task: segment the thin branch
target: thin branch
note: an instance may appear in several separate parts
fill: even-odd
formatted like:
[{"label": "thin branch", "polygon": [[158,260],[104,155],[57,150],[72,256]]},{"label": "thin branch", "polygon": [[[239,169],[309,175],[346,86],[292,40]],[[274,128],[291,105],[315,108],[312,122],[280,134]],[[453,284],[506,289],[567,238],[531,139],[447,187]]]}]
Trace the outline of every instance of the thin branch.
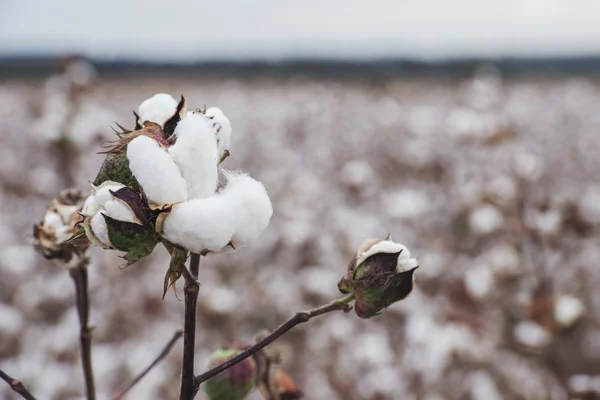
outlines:
[{"label": "thin branch", "polygon": [[200,286],[198,279],[200,256],[199,254],[192,253],[190,259],[190,267],[188,272],[185,266],[183,275],[185,279],[184,293],[185,309],[184,332],[184,343],[182,367],[182,376],[181,383],[180,400],[193,400],[198,388],[194,383],[194,365],[195,345],[196,323],[196,311],[197,299]]},{"label": "thin branch", "polygon": [[88,282],[88,275],[87,266],[89,263],[89,257],[83,255],[78,264],[69,270],[71,276],[75,284],[76,294],[76,306],[80,322],[80,349],[84,376],[86,388],[86,398],[89,400],[96,400],[91,349],[93,327],[89,325],[89,312],[90,308]]},{"label": "thin branch", "polygon": [[5,382],[9,384],[12,390],[17,393],[23,398],[27,400],[36,400],[36,398],[27,390],[19,379],[13,378],[8,375],[4,371],[0,370],[0,379],[4,380]]},{"label": "thin branch", "polygon": [[178,330],[171,339],[162,351],[152,363],[138,375],[126,386],[122,389],[116,394],[111,397],[111,400],[119,400],[142,379],[144,378],[146,374],[162,360],[167,355],[178,340],[183,334],[183,330]]},{"label": "thin branch", "polygon": [[354,299],[354,295],[351,294],[311,310],[298,312],[296,314],[255,344],[230,359],[215,367],[195,377],[195,384],[197,388],[202,383],[238,363],[251,356],[283,335],[297,325],[308,321],[313,318],[333,311],[350,309],[349,303]]}]

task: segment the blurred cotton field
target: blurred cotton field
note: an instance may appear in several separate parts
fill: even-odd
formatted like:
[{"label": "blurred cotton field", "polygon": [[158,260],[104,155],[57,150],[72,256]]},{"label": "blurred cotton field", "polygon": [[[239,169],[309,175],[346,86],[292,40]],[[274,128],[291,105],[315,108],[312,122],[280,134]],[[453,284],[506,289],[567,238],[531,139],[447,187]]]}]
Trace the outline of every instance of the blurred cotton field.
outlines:
[{"label": "blurred cotton field", "polygon": [[[16,79],[0,81],[0,367],[23,382],[43,400],[83,398],[76,311],[73,306],[73,287],[65,271],[34,253],[31,226],[42,218],[46,205],[63,187],[74,186],[86,190],[103,160],[101,144],[116,137],[109,127],[115,121],[129,128],[135,121],[130,110],[155,93],[184,94],[191,104],[218,105],[232,121],[233,137],[228,168],[242,168],[264,183],[274,206],[272,222],[256,244],[232,254],[205,257],[201,263],[196,370],[202,370],[210,352],[228,340],[250,340],[259,331],[273,328],[297,311],[330,301],[339,295],[336,285],[363,239],[392,234],[418,257],[417,285],[411,296],[369,321],[341,313],[321,317],[290,332],[271,347],[310,400],[378,399],[452,400],[547,399],[595,399],[600,397],[600,316],[598,312],[600,195],[600,82],[593,78],[569,77],[504,79],[494,68],[483,68],[469,78],[401,77],[374,80],[351,78],[193,76],[97,77],[92,66],[74,62],[66,73],[45,79]],[[90,267],[91,321],[95,325],[93,355],[99,398],[106,398],[148,364],[183,322],[183,304],[171,293],[161,299],[168,254],[162,250],[126,269],[116,254],[94,248]],[[128,395],[130,399],[175,399],[179,390],[181,343]],[[0,385],[0,399],[18,399],[7,385]]]}]

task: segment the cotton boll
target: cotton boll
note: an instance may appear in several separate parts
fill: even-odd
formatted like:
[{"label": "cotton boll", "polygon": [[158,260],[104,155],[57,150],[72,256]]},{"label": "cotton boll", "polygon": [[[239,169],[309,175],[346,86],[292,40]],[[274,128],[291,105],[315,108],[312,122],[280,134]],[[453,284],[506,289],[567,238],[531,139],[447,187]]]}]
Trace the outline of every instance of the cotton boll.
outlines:
[{"label": "cotton boll", "polygon": [[259,182],[247,175],[235,175],[231,173],[227,173],[229,180],[226,186],[218,196],[236,205],[235,208],[235,227],[233,238],[236,246],[242,247],[258,238],[268,225],[273,212],[271,202],[264,186]]},{"label": "cotton boll", "polygon": [[129,143],[127,150],[127,156],[129,160],[129,167],[140,184],[149,200],[158,205],[171,204],[187,200],[186,183],[179,169],[167,151],[161,148],[157,142],[146,136],[139,136]]},{"label": "cotton boll", "polygon": [[111,243],[109,237],[107,225],[103,215],[101,212],[97,212],[92,218],[90,224],[92,232],[105,248],[112,248]]},{"label": "cotton boll", "polygon": [[530,321],[525,321],[518,323],[514,329],[514,337],[517,342],[522,345],[534,349],[538,349],[546,347],[551,343],[552,337],[549,332],[537,323]]},{"label": "cotton boll", "polygon": [[556,301],[554,309],[554,319],[560,326],[566,328],[570,327],[582,317],[585,311],[585,307],[579,299],[571,296],[564,295],[559,297]]},{"label": "cotton boll", "polygon": [[161,125],[175,113],[177,106],[177,102],[170,94],[156,94],[140,104],[138,111],[141,122],[150,121]]},{"label": "cotton boll", "polygon": [[504,222],[504,218],[501,212],[495,207],[491,205],[482,205],[470,213],[469,218],[469,224],[472,231],[477,234],[489,234],[501,228]]},{"label": "cotton boll", "polygon": [[191,114],[178,124],[175,133],[177,139],[175,144],[169,148],[170,155],[179,167],[187,185],[187,198],[201,198],[212,196],[215,192],[218,180],[218,153],[216,139],[210,120],[201,114]]},{"label": "cotton boll", "polygon": [[163,226],[163,235],[167,240],[180,245],[195,253],[199,253],[204,250],[219,251],[229,243],[233,235],[234,229],[234,213],[236,205],[221,196],[213,196],[208,198],[194,199],[175,205],[172,211],[165,219]]},{"label": "cotton boll", "polygon": [[218,148],[218,153],[220,156],[224,154],[225,151],[230,149],[231,143],[231,137],[232,131],[231,124],[229,120],[224,114],[221,109],[216,107],[212,107],[206,110],[206,116],[212,119],[213,125],[218,131],[216,135]]}]

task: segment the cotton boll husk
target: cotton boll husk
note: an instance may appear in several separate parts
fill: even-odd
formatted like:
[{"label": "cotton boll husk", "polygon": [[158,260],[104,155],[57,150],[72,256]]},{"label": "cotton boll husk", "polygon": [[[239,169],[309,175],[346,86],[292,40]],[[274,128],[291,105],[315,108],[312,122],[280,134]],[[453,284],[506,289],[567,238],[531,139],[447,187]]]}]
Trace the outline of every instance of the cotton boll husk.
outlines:
[{"label": "cotton boll husk", "polygon": [[225,150],[229,150],[231,145],[231,138],[232,130],[230,121],[224,114],[221,109],[216,107],[212,107],[207,110],[205,115],[210,118],[211,116],[213,124],[219,124],[215,127],[217,130],[220,124],[221,128],[217,134],[218,153],[221,155],[223,154]]},{"label": "cotton boll husk", "polygon": [[204,250],[219,251],[227,245],[233,236],[234,228],[235,204],[220,196],[216,196],[200,199],[194,199],[175,205],[172,211],[165,219],[163,226],[163,235],[167,240],[180,245],[193,252],[199,253]]},{"label": "cotton boll husk", "polygon": [[161,148],[157,142],[146,136],[139,136],[129,143],[127,150],[127,156],[129,160],[129,165],[132,172],[142,187],[146,195],[150,201],[158,205],[171,204],[187,200],[186,183],[179,169],[167,151]]},{"label": "cotton boll husk", "polygon": [[138,111],[141,122],[148,121],[154,122],[161,125],[175,113],[177,106],[177,102],[170,94],[156,94],[140,104]]},{"label": "cotton boll husk", "polygon": [[211,121],[201,114],[193,114],[188,116],[178,124],[175,133],[177,139],[175,144],[169,148],[169,152],[175,162],[179,167],[187,185],[187,198],[201,198],[212,196],[215,192],[218,180],[218,172],[217,165],[219,156],[214,132]]},{"label": "cotton boll husk", "polygon": [[220,192],[219,197],[235,204],[235,227],[233,238],[236,246],[242,247],[258,238],[268,225],[273,212],[272,205],[266,190],[262,184],[247,175],[238,175],[227,171],[228,182],[225,188]]},{"label": "cotton boll husk", "polygon": [[97,212],[92,218],[90,224],[91,229],[96,238],[102,243],[105,248],[112,248],[111,243],[109,237],[107,225],[104,216],[101,212]]}]

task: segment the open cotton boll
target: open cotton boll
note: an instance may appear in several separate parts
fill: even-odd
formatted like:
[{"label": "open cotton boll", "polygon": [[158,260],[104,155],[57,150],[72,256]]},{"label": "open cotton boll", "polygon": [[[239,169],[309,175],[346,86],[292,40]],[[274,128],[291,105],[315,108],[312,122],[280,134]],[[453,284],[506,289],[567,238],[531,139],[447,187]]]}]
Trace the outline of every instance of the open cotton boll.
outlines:
[{"label": "open cotton boll", "polygon": [[215,135],[210,122],[203,114],[193,114],[188,116],[178,124],[175,131],[176,143],[169,148],[169,153],[179,167],[187,185],[187,198],[201,198],[212,196],[215,192],[218,181],[218,154]]},{"label": "open cotton boll", "polygon": [[389,240],[381,240],[362,252],[358,254],[357,261],[357,265],[359,265],[370,256],[381,253],[393,254],[400,253],[398,257],[396,271],[397,273],[408,271],[417,267],[418,267],[418,263],[415,258],[411,258],[411,254],[408,248],[402,244]]},{"label": "open cotton boll", "polygon": [[150,121],[161,125],[175,113],[177,106],[177,102],[170,94],[156,94],[140,104],[138,111],[141,122]]},{"label": "open cotton boll", "polygon": [[163,236],[168,240],[184,247],[192,252],[199,253],[205,250],[217,252],[224,248],[231,240],[234,230],[234,205],[219,196],[213,196],[208,198],[194,199],[175,205],[172,211],[165,219],[163,226]]},{"label": "open cotton boll", "polygon": [[102,212],[97,212],[92,218],[90,222],[90,226],[92,231],[94,235],[101,243],[104,248],[111,248],[112,246],[109,237],[107,225]]},{"label": "open cotton boll", "polygon": [[234,203],[235,217],[234,221],[235,227],[234,233],[232,238],[236,247],[242,247],[257,239],[260,235],[267,227],[273,212],[272,205],[268,195],[264,186],[259,182],[247,175],[237,175],[227,171],[228,182],[225,188],[219,193],[219,197],[228,202]]},{"label": "open cotton boll", "polygon": [[186,183],[181,174],[180,170],[171,157],[156,141],[146,136],[140,136],[132,140],[127,147],[127,156],[129,160],[129,166],[133,174],[140,184],[149,200],[158,205],[170,204],[187,200]]},{"label": "open cotton boll", "polygon": [[224,152],[229,150],[231,145],[231,136],[232,130],[230,121],[224,114],[220,108],[214,107],[210,107],[206,112],[206,116],[212,119],[213,125],[218,132],[216,133],[218,150],[219,155],[223,155]]},{"label": "open cotton boll", "polygon": [[114,198],[111,192],[115,192],[126,186],[117,182],[109,181],[105,181],[100,185],[94,188],[92,192],[85,202],[82,209],[82,213],[85,215],[93,215],[103,208],[106,202]]}]

